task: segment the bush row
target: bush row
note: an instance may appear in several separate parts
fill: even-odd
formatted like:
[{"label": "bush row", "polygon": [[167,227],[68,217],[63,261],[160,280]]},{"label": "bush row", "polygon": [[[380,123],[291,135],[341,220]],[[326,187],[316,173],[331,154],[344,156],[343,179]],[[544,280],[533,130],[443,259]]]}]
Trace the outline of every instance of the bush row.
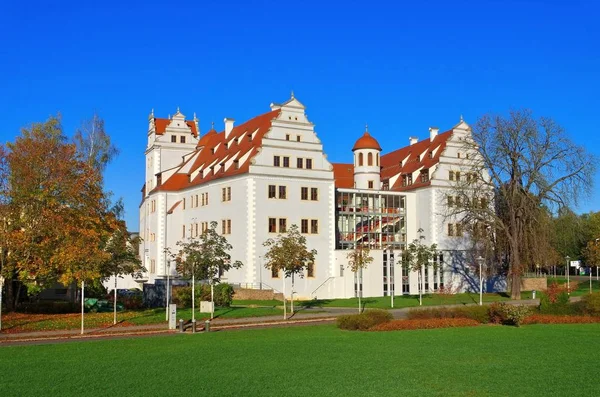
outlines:
[{"label": "bush row", "polygon": [[408,311],[407,319],[430,319],[453,318],[472,319],[481,323],[485,324],[490,322],[490,318],[488,312],[488,307],[484,306],[466,306],[462,307],[445,307],[421,309]]},{"label": "bush row", "polygon": [[[234,291],[232,286],[226,283],[222,283],[214,285],[214,298],[215,306],[222,307],[229,307],[232,303]],[[187,308],[191,307],[192,287],[174,287],[172,291],[172,301],[176,304],[178,308]],[[202,284],[195,287],[195,301],[197,308],[200,304],[200,301],[211,301],[211,292],[210,285]]]},{"label": "bush row", "polygon": [[337,324],[338,328],[348,330],[359,330],[366,331],[379,324],[388,322],[392,320],[392,314],[387,311],[375,309],[373,310],[369,310],[359,314],[349,315],[344,315],[337,318]]},{"label": "bush row", "polygon": [[564,324],[587,323],[600,323],[600,317],[595,317],[583,315],[558,315],[538,314],[534,314],[527,317],[523,322],[523,324]]},{"label": "bush row", "polygon": [[480,322],[476,320],[468,318],[430,318],[428,319],[396,320],[382,323],[370,328],[371,331],[386,331],[405,330],[428,329],[441,328],[464,327],[476,326],[480,325]]}]

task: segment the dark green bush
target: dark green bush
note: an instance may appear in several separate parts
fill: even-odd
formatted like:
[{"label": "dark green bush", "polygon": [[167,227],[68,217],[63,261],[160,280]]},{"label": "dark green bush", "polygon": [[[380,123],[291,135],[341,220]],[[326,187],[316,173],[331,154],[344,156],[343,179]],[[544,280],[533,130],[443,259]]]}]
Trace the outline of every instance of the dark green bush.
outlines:
[{"label": "dark green bush", "polygon": [[66,301],[40,301],[36,302],[29,302],[20,304],[17,309],[18,312],[34,314],[60,314],[75,313],[79,312],[81,308],[80,304]]},{"label": "dark green bush", "polygon": [[488,311],[489,317],[491,322],[507,325],[514,325],[519,327],[525,318],[532,314],[532,308],[524,305],[515,305],[503,303],[494,303],[488,307]]},{"label": "dark green bush", "polygon": [[[226,283],[222,283],[214,286],[214,296],[215,306],[220,307],[229,307],[232,303],[234,291],[232,286]],[[192,287],[174,287],[172,291],[172,302],[176,304],[178,308],[187,308],[191,307]],[[210,285],[202,284],[200,285],[196,285],[195,292],[196,307],[199,307],[201,301],[211,301],[211,294]]]},{"label": "dark green bush", "polygon": [[359,330],[364,331],[368,330],[376,325],[391,321],[393,317],[388,311],[375,309],[366,311],[360,314],[338,316],[337,323],[338,328],[349,330]]},{"label": "dark green bush", "polygon": [[546,294],[542,294],[540,300],[540,304],[538,308],[539,312],[543,314],[560,315],[575,315],[581,313],[581,305],[579,304],[569,303],[569,297],[566,292],[562,292],[557,294],[554,302],[552,302],[552,297]]}]

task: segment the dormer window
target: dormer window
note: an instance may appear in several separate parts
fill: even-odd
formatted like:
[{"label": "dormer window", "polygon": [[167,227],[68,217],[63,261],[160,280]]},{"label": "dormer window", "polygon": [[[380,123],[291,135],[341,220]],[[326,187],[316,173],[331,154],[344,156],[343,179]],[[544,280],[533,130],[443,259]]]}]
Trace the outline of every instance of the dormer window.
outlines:
[{"label": "dormer window", "polygon": [[233,161],[234,169],[238,170],[236,169],[239,169],[239,162],[238,160],[235,160]]},{"label": "dormer window", "polygon": [[428,154],[428,158],[430,159],[433,158],[433,152],[430,151]]},{"label": "dormer window", "polygon": [[425,170],[421,170],[420,175],[421,182],[423,182],[424,183],[429,181],[429,170],[427,169],[423,169]]}]

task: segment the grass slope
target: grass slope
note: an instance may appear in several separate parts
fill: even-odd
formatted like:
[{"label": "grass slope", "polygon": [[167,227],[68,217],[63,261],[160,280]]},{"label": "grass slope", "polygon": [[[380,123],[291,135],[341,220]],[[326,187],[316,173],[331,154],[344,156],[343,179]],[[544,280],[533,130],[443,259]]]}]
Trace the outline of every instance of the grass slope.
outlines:
[{"label": "grass slope", "polygon": [[370,333],[341,331],[331,326],[283,328],[162,337],[18,347],[0,347],[0,395],[140,395],[297,396],[341,396],[346,395],[379,396],[397,395],[410,396],[442,395],[446,396],[531,395],[596,395],[596,380],[584,374],[596,374],[600,368],[600,361],[593,352],[600,351],[599,324],[580,325],[537,325],[518,328],[482,326],[473,328]]}]

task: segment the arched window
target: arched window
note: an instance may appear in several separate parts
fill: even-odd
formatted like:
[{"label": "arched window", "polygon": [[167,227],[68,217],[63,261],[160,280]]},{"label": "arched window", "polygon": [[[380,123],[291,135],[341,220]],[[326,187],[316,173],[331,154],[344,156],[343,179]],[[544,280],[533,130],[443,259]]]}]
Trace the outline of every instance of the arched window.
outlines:
[{"label": "arched window", "polygon": [[363,166],[363,153],[359,153],[358,160],[358,164],[359,166]]},{"label": "arched window", "polygon": [[368,153],[368,166],[373,166],[373,155],[372,153]]},{"label": "arched window", "polygon": [[376,166],[379,166],[379,153],[377,153],[376,156]]}]

